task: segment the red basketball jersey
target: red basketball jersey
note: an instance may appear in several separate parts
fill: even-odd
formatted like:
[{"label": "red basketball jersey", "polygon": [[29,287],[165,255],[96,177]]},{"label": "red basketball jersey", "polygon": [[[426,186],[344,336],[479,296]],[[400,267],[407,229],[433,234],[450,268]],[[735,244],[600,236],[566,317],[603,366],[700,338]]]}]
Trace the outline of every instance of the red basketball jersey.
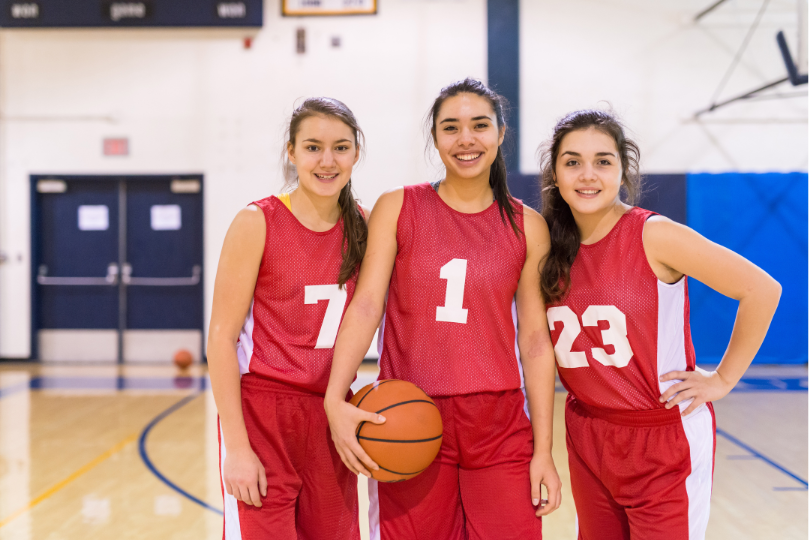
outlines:
[{"label": "red basketball jersey", "polygon": [[319,393],[325,393],[332,363],[334,345],[341,320],[356,285],[356,275],[340,289],[337,280],[342,258],[343,233],[341,220],[330,231],[314,232],[303,226],[279,197],[272,196],[253,203],[263,211],[266,223],[266,238],[252,303],[240,335],[238,353],[240,373],[251,373]]},{"label": "red basketball jersey", "polygon": [[[433,397],[513,389],[521,387],[521,375],[515,341],[515,321],[512,315],[512,305],[526,255],[525,236],[516,236],[507,219],[504,224],[496,202],[480,213],[467,214],[456,211],[443,202],[430,184],[406,186],[397,228],[398,251],[392,275],[380,343],[380,378],[393,378],[411,381]],[[523,230],[523,215],[519,213],[514,216],[519,229]]]},{"label": "red basketball jersey", "polygon": [[634,207],[622,216],[606,237],[591,245],[581,245],[571,269],[569,293],[563,301],[549,306],[547,313],[561,381],[577,400],[596,407],[617,410],[646,410],[663,408],[658,399],[662,392],[677,381],[660,383],[657,377],[671,371],[692,371],[695,367],[695,356],[690,334],[687,280],[685,276],[675,284],[667,284],[659,281],[647,261],[642,239],[644,224],[655,213]]}]

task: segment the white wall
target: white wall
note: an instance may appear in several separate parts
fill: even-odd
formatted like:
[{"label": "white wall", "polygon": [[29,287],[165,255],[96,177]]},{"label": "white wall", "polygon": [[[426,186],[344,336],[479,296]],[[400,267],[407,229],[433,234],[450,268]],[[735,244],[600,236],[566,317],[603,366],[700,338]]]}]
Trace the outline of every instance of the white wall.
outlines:
[{"label": "white wall", "polygon": [[[355,112],[368,138],[367,157],[354,176],[359,198],[370,205],[387,188],[434,178],[437,172],[426,164],[421,120],[441,86],[468,75],[486,79],[486,0],[383,0],[376,16],[312,18],[281,18],[279,0],[265,0],[265,22],[261,31],[223,30],[0,30],[0,250],[11,258],[0,266],[0,357],[27,357],[30,353],[30,174],[201,173],[205,174],[205,310],[209,317],[215,268],[226,229],[237,211],[251,201],[279,191],[281,184],[279,162],[284,124],[296,100],[304,96],[327,95],[345,101]],[[101,156],[102,138],[111,136],[129,137],[131,155],[123,158]],[[307,29],[307,53],[295,54],[296,28]],[[331,48],[331,36],[341,36],[342,47]],[[245,50],[242,39],[252,34],[253,46]]]},{"label": "white wall", "polygon": [[[577,109],[599,107],[609,103],[631,129],[641,147],[642,165],[645,172],[806,171],[808,159],[806,86],[795,88],[786,83],[774,93],[802,93],[802,97],[780,100],[738,102],[693,120],[694,113],[710,105],[713,95],[762,5],[762,0],[730,0],[695,24],[692,17],[713,3],[702,0],[564,0],[520,0],[521,62],[521,171],[527,174],[538,172],[535,150],[550,135],[553,125],[563,114]],[[797,57],[798,2],[806,0],[771,0],[739,64],[720,95],[720,100],[741,94],[787,75],[774,35],[783,29],[793,53]]]}]

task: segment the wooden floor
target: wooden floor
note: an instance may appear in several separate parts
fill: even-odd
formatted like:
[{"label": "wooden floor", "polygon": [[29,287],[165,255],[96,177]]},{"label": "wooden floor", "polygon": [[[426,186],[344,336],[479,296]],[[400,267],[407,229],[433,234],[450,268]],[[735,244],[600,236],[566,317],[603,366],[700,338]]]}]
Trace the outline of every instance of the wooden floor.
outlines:
[{"label": "wooden floor", "polygon": [[[221,509],[214,404],[201,367],[183,376],[170,367],[60,366],[0,363],[0,540],[185,539],[221,539]],[[716,404],[718,429],[715,479],[708,539],[772,538],[782,540],[807,538],[807,414],[806,367],[788,368],[757,368],[748,373],[740,389]],[[569,488],[562,416],[563,391],[556,398],[554,456],[565,486],[563,506],[543,523],[545,539],[574,539],[575,509]],[[360,479],[362,536],[367,539],[367,487]],[[375,367],[365,366],[356,384],[360,387],[375,378]]]}]

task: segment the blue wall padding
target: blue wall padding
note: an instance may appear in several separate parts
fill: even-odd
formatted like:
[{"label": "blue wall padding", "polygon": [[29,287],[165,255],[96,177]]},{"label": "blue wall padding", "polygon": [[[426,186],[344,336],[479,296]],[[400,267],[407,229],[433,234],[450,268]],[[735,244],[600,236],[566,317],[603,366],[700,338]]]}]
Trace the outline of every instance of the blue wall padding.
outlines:
[{"label": "blue wall padding", "polygon": [[[780,303],[765,340],[754,362],[763,363],[798,364],[807,362],[807,205],[809,177],[806,173],[775,173],[757,174],[726,173],[722,174],[689,174],[687,180],[687,224],[709,239],[740,254],[762,268],[780,283],[783,289]],[[731,334],[738,304],[691,278],[689,285],[691,305],[691,327],[698,363],[717,363],[724,353]]]}]

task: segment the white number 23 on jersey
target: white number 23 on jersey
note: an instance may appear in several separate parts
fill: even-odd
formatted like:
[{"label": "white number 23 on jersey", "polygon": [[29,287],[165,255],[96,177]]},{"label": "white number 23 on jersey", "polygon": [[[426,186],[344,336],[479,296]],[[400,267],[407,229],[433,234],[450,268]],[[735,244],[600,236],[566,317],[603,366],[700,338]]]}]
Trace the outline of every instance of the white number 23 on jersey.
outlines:
[{"label": "white number 23 on jersey", "polygon": [[[601,337],[604,345],[612,345],[614,349],[614,354],[608,354],[605,349],[593,347],[591,351],[593,358],[603,365],[621,368],[627,366],[634,353],[627,338],[626,315],[616,307],[611,305],[602,306],[592,305],[587,308],[581,317],[582,325],[598,327],[598,321],[605,321],[609,323],[609,329],[601,329]],[[555,323],[560,322],[564,325],[554,349],[559,366],[566,368],[589,367],[585,351],[571,351],[574,342],[582,330],[578,317],[568,306],[560,306],[547,309],[547,317],[550,330],[554,331]]]}]

